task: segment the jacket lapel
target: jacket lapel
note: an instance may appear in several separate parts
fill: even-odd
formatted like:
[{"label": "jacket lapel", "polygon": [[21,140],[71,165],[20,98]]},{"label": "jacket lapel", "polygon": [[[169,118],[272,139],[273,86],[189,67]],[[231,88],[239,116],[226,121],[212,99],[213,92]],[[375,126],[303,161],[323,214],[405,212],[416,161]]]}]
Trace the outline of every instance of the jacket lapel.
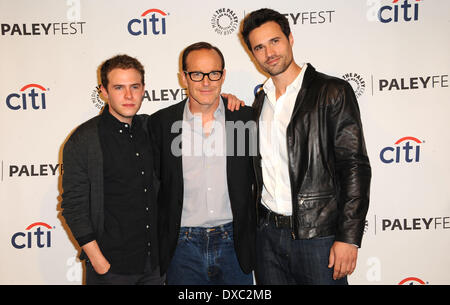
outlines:
[{"label": "jacket lapel", "polygon": [[[172,125],[176,122],[183,122],[183,117],[184,109],[187,101],[187,97],[186,99],[179,103],[176,107],[174,113],[173,111],[173,116],[170,123],[170,126],[168,126],[170,135],[169,138],[170,139],[169,143],[170,147],[174,141],[177,137],[182,137],[182,127],[177,130],[176,129],[173,133],[171,129]],[[177,182],[182,191],[178,193],[182,196],[184,192],[183,169],[181,152],[179,156],[174,156],[174,162],[173,167],[177,177],[178,177]],[[181,196],[178,201],[182,203],[183,198]],[[180,149],[182,149],[183,142],[180,142]]]},{"label": "jacket lapel", "polygon": [[294,117],[301,107],[305,98],[308,89],[315,76],[315,72],[316,72],[315,68],[310,64],[308,62],[308,66],[306,70],[301,88],[297,96],[293,111],[291,117],[291,118]]},{"label": "jacket lapel", "polygon": [[226,147],[226,162],[227,178],[228,186],[233,182],[228,179],[228,177],[232,177],[231,173],[233,166],[234,158],[233,160],[234,152],[230,150],[234,148],[234,138],[233,133],[234,135],[234,130],[227,128],[227,122],[232,121],[230,122],[235,122],[235,117],[234,113],[227,109],[228,100],[227,99],[222,97],[224,105],[225,111],[225,123]]}]

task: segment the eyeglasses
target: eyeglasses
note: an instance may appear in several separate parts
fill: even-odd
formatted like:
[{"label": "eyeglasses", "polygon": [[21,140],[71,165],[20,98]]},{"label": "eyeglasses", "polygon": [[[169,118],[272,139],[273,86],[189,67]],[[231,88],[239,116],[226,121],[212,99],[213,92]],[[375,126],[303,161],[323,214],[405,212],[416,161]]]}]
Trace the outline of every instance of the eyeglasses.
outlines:
[{"label": "eyeglasses", "polygon": [[195,82],[201,82],[204,78],[207,75],[210,81],[216,81],[220,80],[223,74],[223,71],[212,71],[208,73],[198,72],[200,71],[191,71],[193,72],[184,71],[184,73],[189,75],[190,79]]}]

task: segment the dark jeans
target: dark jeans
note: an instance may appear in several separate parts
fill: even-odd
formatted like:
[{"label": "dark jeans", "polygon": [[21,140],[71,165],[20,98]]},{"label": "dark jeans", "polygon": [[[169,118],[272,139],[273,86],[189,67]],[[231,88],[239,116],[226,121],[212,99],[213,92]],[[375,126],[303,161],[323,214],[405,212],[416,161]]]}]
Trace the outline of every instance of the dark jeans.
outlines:
[{"label": "dark jeans", "polygon": [[262,285],[347,285],[347,276],[338,280],[332,280],[333,268],[328,268],[330,250],[334,240],[334,236],[330,236],[310,239],[306,240],[293,240],[291,234],[291,230],[286,228],[276,228],[274,224],[270,223],[266,220],[261,220],[258,225],[257,234],[257,241],[256,245],[257,255],[255,275],[257,284]]},{"label": "dark jeans", "polygon": [[184,227],[180,228],[179,238],[175,253],[172,259],[167,272],[167,283],[170,285],[253,285],[253,279],[252,273],[246,275],[241,269],[235,253],[233,235],[232,222],[227,224],[211,228],[191,227]]},{"label": "dark jeans", "polygon": [[144,272],[140,274],[120,274],[112,273],[108,271],[106,274],[100,275],[96,273],[90,262],[86,261],[86,285],[163,285],[164,283],[165,277],[160,276],[160,270],[158,266],[153,272],[151,269],[150,257],[146,263]]}]

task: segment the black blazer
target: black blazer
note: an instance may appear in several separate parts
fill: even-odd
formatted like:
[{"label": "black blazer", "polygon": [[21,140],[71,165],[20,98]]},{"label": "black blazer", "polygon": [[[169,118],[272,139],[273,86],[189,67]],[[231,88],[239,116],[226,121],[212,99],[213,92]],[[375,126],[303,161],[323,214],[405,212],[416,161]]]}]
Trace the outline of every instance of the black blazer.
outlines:
[{"label": "black blazer", "polygon": [[[177,156],[172,153],[171,146],[180,142],[182,130],[180,125],[172,131],[172,123],[182,121],[184,109],[187,99],[181,102],[161,110],[152,115],[149,119],[149,128],[153,137],[156,172],[161,182],[160,191],[158,195],[158,228],[160,268],[162,274],[165,273],[176,249],[180,227],[183,204],[183,186],[182,155]],[[238,260],[243,271],[249,274],[254,268],[255,256],[256,220],[255,179],[249,145],[252,136],[247,128],[245,135],[245,154],[237,155],[239,136],[226,129],[227,143],[234,142],[234,153],[230,151],[231,145],[227,144],[227,180],[233,218],[234,244]],[[225,115],[225,120],[235,122],[241,121],[250,125],[254,122],[254,110],[250,107],[243,107],[238,111],[231,112],[226,108]],[[224,99],[225,109],[228,101]]]}]

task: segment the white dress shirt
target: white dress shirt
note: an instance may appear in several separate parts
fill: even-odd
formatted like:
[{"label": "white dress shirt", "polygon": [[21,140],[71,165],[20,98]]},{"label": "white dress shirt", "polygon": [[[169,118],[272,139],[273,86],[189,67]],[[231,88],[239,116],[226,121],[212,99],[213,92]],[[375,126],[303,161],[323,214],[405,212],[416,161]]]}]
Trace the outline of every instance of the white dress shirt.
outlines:
[{"label": "white dress shirt", "polygon": [[[181,221],[181,227],[213,227],[231,222],[233,218],[228,190],[226,164],[225,108],[221,97],[219,105],[214,113],[214,120],[210,122],[209,126],[202,127],[202,117],[191,113],[189,106],[190,101],[186,102],[183,117],[182,142],[182,162],[184,187],[182,216]],[[205,135],[205,129],[208,129],[208,135]]]},{"label": "white dress shirt", "polygon": [[292,201],[290,181],[288,166],[288,160],[286,134],[287,127],[290,121],[297,96],[302,84],[307,64],[301,64],[301,71],[294,81],[287,86],[285,93],[276,100],[276,90],[271,77],[266,81],[263,88],[266,94],[261,114],[259,120],[259,134],[260,152],[262,159],[261,163],[263,179],[262,204],[272,211],[276,213],[288,216],[292,215]]}]

